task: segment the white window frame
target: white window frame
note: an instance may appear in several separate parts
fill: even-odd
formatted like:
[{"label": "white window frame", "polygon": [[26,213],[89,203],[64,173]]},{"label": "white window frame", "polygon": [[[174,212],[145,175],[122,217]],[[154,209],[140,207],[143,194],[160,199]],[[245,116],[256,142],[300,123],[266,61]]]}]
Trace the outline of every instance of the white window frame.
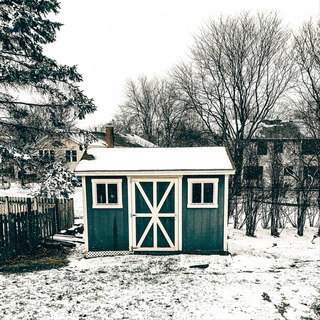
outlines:
[{"label": "white window frame", "polygon": [[[92,179],[92,208],[98,209],[103,208],[108,208],[110,209],[115,208],[113,209],[123,208],[122,197],[122,179]],[[107,184],[105,185],[112,184],[117,184],[117,189],[118,203],[98,203],[97,200],[97,184]],[[108,191],[108,187],[106,187],[106,201],[108,201]]]},{"label": "white window frame", "polygon": [[[218,185],[219,179],[217,178],[189,178],[188,180],[187,178],[188,184],[188,199],[187,208],[218,208]],[[213,183],[213,203],[193,203],[192,200],[192,185],[195,183],[201,183],[202,185],[201,197],[203,202],[203,193],[204,183]]]}]

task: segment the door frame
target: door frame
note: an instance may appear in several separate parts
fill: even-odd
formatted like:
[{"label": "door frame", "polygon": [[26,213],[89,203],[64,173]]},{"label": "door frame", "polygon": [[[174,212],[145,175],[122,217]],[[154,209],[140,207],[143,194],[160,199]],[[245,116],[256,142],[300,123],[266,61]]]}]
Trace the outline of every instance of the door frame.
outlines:
[{"label": "door frame", "polygon": [[[129,232],[129,251],[157,251],[161,252],[166,251],[182,251],[182,176],[128,176],[128,210]],[[134,248],[134,239],[136,230],[134,230],[134,214],[133,216],[135,202],[134,204],[135,197],[134,199],[135,192],[134,187],[136,181],[141,182],[148,182],[169,181],[169,180],[173,181],[174,180],[176,184],[175,193],[175,203],[177,210],[175,214],[175,248]]]}]

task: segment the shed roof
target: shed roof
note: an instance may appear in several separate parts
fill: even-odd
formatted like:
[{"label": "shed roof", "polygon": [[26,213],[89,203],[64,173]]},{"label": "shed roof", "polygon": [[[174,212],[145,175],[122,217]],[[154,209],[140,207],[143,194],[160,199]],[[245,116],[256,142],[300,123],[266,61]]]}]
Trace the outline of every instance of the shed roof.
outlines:
[{"label": "shed roof", "polygon": [[233,164],[225,147],[198,147],[194,148],[92,148],[88,149],[85,155],[79,163],[75,171],[76,174],[84,176],[89,175],[106,175],[132,173],[139,174],[149,174],[157,172],[173,173],[182,172],[187,172],[191,174],[195,172],[202,172],[202,174],[219,173],[233,174],[235,170]]}]

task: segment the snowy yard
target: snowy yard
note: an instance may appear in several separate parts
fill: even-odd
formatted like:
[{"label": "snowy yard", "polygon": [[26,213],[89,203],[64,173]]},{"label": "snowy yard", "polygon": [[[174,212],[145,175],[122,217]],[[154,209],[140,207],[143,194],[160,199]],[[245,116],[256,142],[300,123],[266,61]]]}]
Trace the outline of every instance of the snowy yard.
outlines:
[{"label": "snowy yard", "polygon": [[[304,237],[298,237],[294,229],[285,229],[279,238],[270,237],[269,230],[258,229],[256,238],[247,238],[244,231],[230,228],[228,244],[232,256],[202,255],[180,255],[158,256],[130,255],[89,259],[83,259],[84,249],[81,243],[71,252],[69,265],[63,268],[19,274],[0,274],[0,312],[2,320],[23,319],[182,319],[296,319],[303,320],[320,319],[320,239],[318,238],[312,243],[313,236],[316,232],[316,228],[307,228]],[[202,269],[189,266],[209,264],[208,268]],[[76,203],[82,202],[78,193]]]}]

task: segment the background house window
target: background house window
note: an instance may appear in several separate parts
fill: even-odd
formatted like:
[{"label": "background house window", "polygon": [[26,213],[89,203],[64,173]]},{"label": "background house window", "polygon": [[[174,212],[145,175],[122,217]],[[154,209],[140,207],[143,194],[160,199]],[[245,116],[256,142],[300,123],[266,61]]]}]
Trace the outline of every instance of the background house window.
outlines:
[{"label": "background house window", "polygon": [[72,162],[77,162],[77,150],[72,150]]},{"label": "background house window", "polygon": [[307,140],[302,140],[302,154],[305,155],[314,155],[318,153],[320,148],[320,140],[314,139],[309,139]]},{"label": "background house window", "polygon": [[244,169],[243,178],[246,180],[261,180],[263,177],[263,166],[245,166]]},{"label": "background house window", "polygon": [[71,151],[70,150],[66,150],[66,162],[71,162]]},{"label": "background house window", "polygon": [[66,150],[66,162],[77,162],[77,150]]},{"label": "background house window", "polygon": [[217,200],[218,188],[218,179],[204,178],[206,179],[188,179],[188,208],[201,208],[205,207],[210,208],[217,208],[218,206]]},{"label": "background house window", "polygon": [[55,161],[55,155],[54,150],[39,150],[39,157],[48,161],[48,160],[53,161]]},{"label": "background house window", "polygon": [[257,144],[257,151],[258,155],[267,155],[267,141],[261,140],[263,141],[258,141]]},{"label": "background house window", "polygon": [[274,144],[274,152],[277,153],[282,153],[283,151],[283,142],[281,141],[275,141]]},{"label": "background house window", "polygon": [[93,206],[93,208],[122,208],[122,179],[93,179],[92,182]]},{"label": "background house window", "polygon": [[50,150],[50,161],[55,161],[55,154],[54,150]]}]

